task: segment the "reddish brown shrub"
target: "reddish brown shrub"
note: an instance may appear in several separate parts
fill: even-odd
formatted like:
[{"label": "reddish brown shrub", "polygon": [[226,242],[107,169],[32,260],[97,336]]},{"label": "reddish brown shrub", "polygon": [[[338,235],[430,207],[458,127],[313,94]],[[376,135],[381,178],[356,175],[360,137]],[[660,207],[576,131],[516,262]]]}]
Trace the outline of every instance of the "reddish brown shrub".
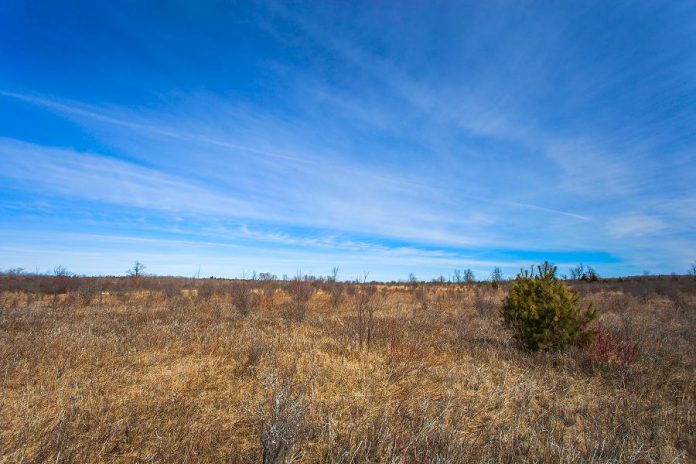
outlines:
[{"label": "reddish brown shrub", "polygon": [[593,365],[630,365],[636,360],[638,353],[638,348],[637,343],[627,340],[620,336],[606,332],[599,326],[594,332],[595,334],[594,341],[585,348],[585,358],[587,362]]}]

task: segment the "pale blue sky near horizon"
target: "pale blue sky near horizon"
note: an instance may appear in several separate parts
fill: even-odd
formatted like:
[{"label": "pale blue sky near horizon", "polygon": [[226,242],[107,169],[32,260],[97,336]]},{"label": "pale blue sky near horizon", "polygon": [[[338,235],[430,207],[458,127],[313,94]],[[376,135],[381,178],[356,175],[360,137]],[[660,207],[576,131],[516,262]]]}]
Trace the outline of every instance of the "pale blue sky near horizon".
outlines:
[{"label": "pale blue sky near horizon", "polygon": [[154,274],[237,277],[254,272],[327,274],[338,265],[341,278],[352,279],[365,273],[377,280],[406,279],[411,272],[425,280],[470,267],[481,280],[497,265],[511,278],[522,267],[548,259],[559,265],[561,274],[577,263],[592,265],[603,276],[684,273],[696,259],[696,3],[631,1],[515,2],[302,2],[186,1],[64,2],[7,0],[0,4],[0,269],[19,267],[44,271],[60,264],[79,274],[123,274],[137,259]]}]

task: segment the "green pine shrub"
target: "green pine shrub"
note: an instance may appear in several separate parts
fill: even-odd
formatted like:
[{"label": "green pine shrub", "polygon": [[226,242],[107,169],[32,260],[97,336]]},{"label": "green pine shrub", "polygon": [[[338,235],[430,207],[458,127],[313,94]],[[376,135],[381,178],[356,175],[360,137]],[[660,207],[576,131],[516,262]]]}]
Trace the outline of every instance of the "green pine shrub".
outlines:
[{"label": "green pine shrub", "polygon": [[584,344],[591,340],[592,332],[588,330],[588,324],[596,318],[596,312],[591,304],[586,310],[580,307],[578,294],[568,289],[565,283],[556,278],[556,267],[544,261],[544,265],[537,266],[538,273],[523,271],[519,274],[511,287],[510,292],[503,304],[501,312],[504,324],[511,329],[516,340],[525,348],[533,351],[542,350],[559,350],[573,344]]}]

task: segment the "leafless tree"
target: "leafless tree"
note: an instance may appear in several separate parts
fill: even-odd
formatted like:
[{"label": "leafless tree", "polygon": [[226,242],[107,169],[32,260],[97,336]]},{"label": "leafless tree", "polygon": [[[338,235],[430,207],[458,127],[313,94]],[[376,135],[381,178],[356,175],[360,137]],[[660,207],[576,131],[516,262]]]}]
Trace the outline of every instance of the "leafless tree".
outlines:
[{"label": "leafless tree", "polygon": [[585,273],[585,268],[583,264],[582,263],[572,268],[570,268],[570,273],[571,279],[576,280],[580,280]]},{"label": "leafless tree", "polygon": [[1,273],[2,274],[9,276],[14,276],[12,277],[20,276],[26,274],[26,270],[23,268],[20,267],[16,268],[11,268],[6,270]]},{"label": "leafless tree", "polygon": [[498,283],[502,281],[503,279],[503,275],[502,271],[499,267],[495,266],[491,274],[491,280],[494,282]]},{"label": "leafless tree", "polygon": [[55,267],[53,271],[53,275],[57,277],[66,277],[70,275],[69,271],[63,266],[59,265]]},{"label": "leafless tree", "polygon": [[54,268],[53,273],[53,277],[51,280],[51,291],[53,294],[53,303],[54,305],[58,303],[57,298],[58,294],[62,294],[67,292],[69,288],[69,285],[72,275],[64,266],[60,265]]},{"label": "leafless tree", "polygon": [[473,283],[476,281],[475,276],[472,270],[470,269],[466,269],[463,275],[463,279],[465,283]]},{"label": "leafless tree", "polygon": [[576,280],[580,280],[590,282],[596,282],[600,280],[600,276],[594,268],[590,266],[586,266],[582,263],[570,269],[571,279]]},{"label": "leafless tree", "polygon": [[127,274],[131,276],[136,277],[142,276],[144,271],[146,268],[146,266],[140,262],[136,260],[132,268],[127,271]]},{"label": "leafless tree", "polygon": [[269,272],[262,272],[258,274],[258,279],[262,281],[272,281],[277,280],[277,276],[276,275]]}]

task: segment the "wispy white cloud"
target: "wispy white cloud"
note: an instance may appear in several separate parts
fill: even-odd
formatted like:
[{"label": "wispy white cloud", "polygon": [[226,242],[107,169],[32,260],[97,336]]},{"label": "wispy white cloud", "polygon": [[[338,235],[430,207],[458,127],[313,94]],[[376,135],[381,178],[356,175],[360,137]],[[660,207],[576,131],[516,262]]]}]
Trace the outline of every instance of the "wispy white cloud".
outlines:
[{"label": "wispy white cloud", "polygon": [[[99,123],[118,126],[149,136],[163,137],[183,141],[198,146],[219,148],[234,156],[252,154],[274,160],[274,165],[262,165],[263,169],[282,170],[292,170],[295,181],[288,189],[287,181],[274,187],[272,182],[264,182],[264,190],[282,187],[286,190],[277,192],[289,199],[296,195],[295,204],[307,201],[307,184],[326,186],[320,196],[310,193],[314,201],[328,202],[342,207],[341,217],[345,219],[358,198],[369,196],[371,201],[360,203],[359,211],[354,211],[364,220],[370,216],[370,208],[375,208],[376,216],[383,217],[386,211],[398,212],[399,208],[378,206],[385,193],[389,196],[397,195],[410,202],[412,217],[432,215],[433,206],[448,198],[452,190],[452,186],[442,186],[427,177],[408,174],[388,172],[383,168],[373,164],[351,162],[346,153],[334,154],[325,149],[295,147],[291,154],[272,149],[262,149],[231,142],[214,136],[184,131],[180,127],[189,125],[186,121],[180,122],[174,127],[164,127],[160,124],[139,120],[143,117],[130,114],[117,115],[112,109],[109,114],[89,105],[73,102],[60,102],[50,98],[0,91],[1,94],[85,120],[88,124]],[[559,215],[580,220],[588,220],[584,215],[520,201],[501,201],[508,206]],[[475,201],[491,204],[502,203],[497,198],[467,193],[467,197]],[[427,214],[412,209],[422,206],[417,198],[428,201]],[[206,153],[200,151],[197,155],[205,165]],[[450,221],[449,214],[440,214],[440,221]],[[229,176],[217,171],[211,175]],[[302,188],[295,188],[296,184],[303,184]],[[233,181],[244,181],[238,177]],[[125,138],[120,133],[116,137]],[[334,222],[339,218],[329,218]],[[255,119],[252,125],[259,122]]]},{"label": "wispy white cloud", "polygon": [[611,236],[622,238],[649,236],[658,234],[666,229],[666,224],[660,218],[641,215],[630,215],[613,218],[607,223],[607,230]]},{"label": "wispy white cloud", "polygon": [[155,170],[130,163],[94,154],[80,153],[67,149],[45,147],[21,142],[12,139],[0,138],[0,166],[2,170],[0,177],[14,181],[24,188],[51,194],[122,205],[168,211],[183,211],[191,213],[223,213],[238,217],[256,217],[256,208],[244,200],[217,193],[189,181],[172,177]]},{"label": "wispy white cloud", "polygon": [[84,119],[123,127],[129,129],[138,131],[146,135],[164,137],[184,141],[203,143],[248,154],[274,159],[279,159],[296,162],[306,162],[304,160],[279,153],[274,153],[236,144],[199,134],[194,134],[172,128],[165,128],[160,125],[150,124],[146,122],[137,122],[138,118],[133,114],[123,116],[111,115],[103,110],[87,104],[72,101],[62,102],[55,99],[14,92],[5,91],[0,89],[0,95],[11,98],[59,112],[66,115]]},{"label": "wispy white cloud", "polygon": [[[51,148],[0,138],[2,177],[11,180],[23,188],[46,194],[169,212],[211,215],[221,217],[268,221],[285,224],[332,228],[344,232],[370,232],[389,237],[462,244],[471,243],[464,235],[447,232],[443,228],[457,226],[453,219],[427,210],[422,203],[414,203],[409,212],[402,209],[401,187],[382,182],[368,182],[363,178],[361,184],[370,192],[358,193],[352,179],[335,180],[333,187],[340,191],[327,190],[325,195],[310,194],[305,190],[287,193],[286,197],[257,198],[248,190],[242,197],[227,189],[216,190],[208,186],[166,174],[160,171],[124,161],[88,153],[79,153],[69,149]],[[327,180],[317,177],[317,181],[325,184]]]}]

